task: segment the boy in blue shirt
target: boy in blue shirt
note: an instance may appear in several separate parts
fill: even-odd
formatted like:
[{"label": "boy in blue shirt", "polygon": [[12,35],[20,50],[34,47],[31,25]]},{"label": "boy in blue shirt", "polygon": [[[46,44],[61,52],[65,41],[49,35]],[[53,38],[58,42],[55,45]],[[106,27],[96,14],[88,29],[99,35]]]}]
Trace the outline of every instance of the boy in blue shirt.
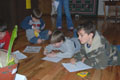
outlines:
[{"label": "boy in blue shirt", "polygon": [[32,16],[28,16],[22,21],[21,26],[22,28],[26,30],[26,36],[29,42],[30,41],[32,43],[36,44],[40,44],[41,43],[45,40],[49,39],[49,35],[50,36],[52,32],[49,30],[44,30],[45,26],[45,24],[41,17],[42,16],[42,12],[38,9],[33,9],[33,11],[31,15]]}]

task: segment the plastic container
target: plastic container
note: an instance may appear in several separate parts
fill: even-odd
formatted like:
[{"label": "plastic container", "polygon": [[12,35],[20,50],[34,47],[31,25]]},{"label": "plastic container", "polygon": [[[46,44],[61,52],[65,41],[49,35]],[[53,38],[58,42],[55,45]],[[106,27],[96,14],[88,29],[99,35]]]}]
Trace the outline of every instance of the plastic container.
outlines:
[{"label": "plastic container", "polygon": [[0,80],[14,80],[15,78],[15,77],[17,70],[17,64],[13,64],[15,65],[8,66],[1,68],[0,69]]},{"label": "plastic container", "polygon": [[18,63],[17,65],[18,62],[14,55],[12,55],[11,54],[10,59],[13,58],[14,58],[14,60],[15,64],[8,66],[6,66],[6,61],[7,63],[6,59],[7,61],[7,51],[2,49],[0,49],[0,64],[3,66],[0,66],[0,80],[14,80],[17,70],[17,67]]}]

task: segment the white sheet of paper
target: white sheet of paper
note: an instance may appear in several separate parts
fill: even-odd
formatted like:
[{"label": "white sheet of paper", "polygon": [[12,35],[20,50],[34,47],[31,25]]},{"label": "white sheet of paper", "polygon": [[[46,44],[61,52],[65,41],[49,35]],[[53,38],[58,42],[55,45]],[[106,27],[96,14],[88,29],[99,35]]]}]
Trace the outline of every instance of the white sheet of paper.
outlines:
[{"label": "white sheet of paper", "polygon": [[62,63],[63,66],[70,72],[74,72],[82,70],[90,69],[93,68],[81,62],[77,62],[76,64],[66,63]]},{"label": "white sheet of paper", "polygon": [[62,60],[62,58],[56,57],[52,58],[48,57],[45,57],[41,59],[44,60],[45,60],[57,63],[58,62],[61,60]]},{"label": "white sheet of paper", "polygon": [[27,80],[26,76],[20,74],[16,74],[15,79],[16,80]]},{"label": "white sheet of paper", "polygon": [[55,6],[55,10],[56,12],[59,5],[59,1],[54,1],[53,4]]},{"label": "white sheet of paper", "polygon": [[30,53],[39,53],[41,48],[41,46],[27,46],[24,50],[23,52]]},{"label": "white sheet of paper", "polygon": [[18,60],[27,58],[27,56],[22,53],[18,50],[16,52],[15,50],[12,54],[16,55],[16,57]]}]

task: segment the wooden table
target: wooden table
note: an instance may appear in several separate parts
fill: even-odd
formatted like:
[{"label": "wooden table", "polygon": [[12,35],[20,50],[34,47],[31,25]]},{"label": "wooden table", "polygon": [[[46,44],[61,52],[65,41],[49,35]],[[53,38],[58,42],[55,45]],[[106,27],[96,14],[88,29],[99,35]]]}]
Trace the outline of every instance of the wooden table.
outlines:
[{"label": "wooden table", "polygon": [[119,20],[118,19],[118,6],[120,6],[120,1],[104,1],[104,20],[106,21],[107,18],[106,13],[106,6],[115,6],[115,10],[116,8],[115,13],[115,21]]}]

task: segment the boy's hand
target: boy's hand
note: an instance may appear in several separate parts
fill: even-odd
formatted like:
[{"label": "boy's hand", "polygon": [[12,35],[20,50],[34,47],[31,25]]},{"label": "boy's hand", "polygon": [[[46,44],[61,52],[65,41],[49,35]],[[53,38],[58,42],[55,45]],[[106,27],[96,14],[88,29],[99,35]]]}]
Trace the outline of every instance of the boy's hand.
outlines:
[{"label": "boy's hand", "polygon": [[48,50],[44,50],[44,55],[51,54],[55,54],[57,53],[52,50],[51,52],[48,52]]},{"label": "boy's hand", "polygon": [[83,62],[87,59],[86,58],[82,58],[82,60],[81,62],[85,63]]},{"label": "boy's hand", "polygon": [[44,50],[44,55],[47,55],[48,54],[48,50]]},{"label": "boy's hand", "polygon": [[35,28],[34,30],[39,33],[41,31]]},{"label": "boy's hand", "polygon": [[48,56],[46,57],[56,57],[56,53],[50,53],[46,55]]},{"label": "boy's hand", "polygon": [[60,50],[52,50],[51,54],[52,53],[57,53],[61,52],[62,53]]},{"label": "boy's hand", "polygon": [[35,26],[32,26],[32,29],[37,32],[41,32],[40,31],[38,28],[37,30]]},{"label": "boy's hand", "polygon": [[41,32],[40,31],[39,29],[36,29],[36,27],[32,26],[32,29],[37,32]]},{"label": "boy's hand", "polygon": [[74,58],[73,57],[70,61],[70,63],[75,64],[76,63],[76,59]]}]

